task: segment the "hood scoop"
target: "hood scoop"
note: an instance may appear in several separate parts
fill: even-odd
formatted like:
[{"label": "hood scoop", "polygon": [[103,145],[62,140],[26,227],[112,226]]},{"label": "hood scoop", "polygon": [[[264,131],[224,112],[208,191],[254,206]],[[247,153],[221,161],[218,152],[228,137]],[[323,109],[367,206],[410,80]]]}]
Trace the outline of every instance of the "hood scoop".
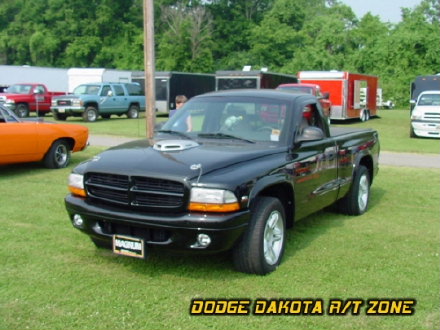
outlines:
[{"label": "hood scoop", "polygon": [[161,140],[163,141],[156,142],[153,146],[154,149],[160,151],[180,151],[190,149],[198,146],[200,145],[196,142],[191,140]]}]

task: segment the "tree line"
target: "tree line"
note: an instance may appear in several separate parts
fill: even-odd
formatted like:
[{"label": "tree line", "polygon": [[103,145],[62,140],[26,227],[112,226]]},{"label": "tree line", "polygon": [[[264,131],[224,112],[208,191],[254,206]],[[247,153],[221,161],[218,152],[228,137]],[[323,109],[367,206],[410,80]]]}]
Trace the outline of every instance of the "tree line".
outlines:
[{"label": "tree line", "polygon": [[[154,0],[156,70],[211,73],[220,70],[241,70],[244,65],[252,65],[253,69],[267,68],[273,72],[293,74],[305,70],[338,70],[377,75],[385,97],[402,106],[408,105],[410,83],[417,75],[434,74],[440,72],[440,29],[439,20],[440,6],[438,0],[421,0],[419,5],[413,8],[401,8],[401,22],[394,24],[381,21],[380,17],[369,13],[358,19],[350,7],[336,0]],[[0,4],[0,64],[60,67],[100,67],[127,70],[143,70],[143,0],[3,0]]]}]

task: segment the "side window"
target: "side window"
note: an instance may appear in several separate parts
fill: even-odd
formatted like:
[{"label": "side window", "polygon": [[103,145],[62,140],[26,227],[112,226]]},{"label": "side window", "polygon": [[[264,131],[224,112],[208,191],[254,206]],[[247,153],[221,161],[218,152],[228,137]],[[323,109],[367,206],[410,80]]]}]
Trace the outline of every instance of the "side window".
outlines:
[{"label": "side window", "polygon": [[303,129],[308,126],[314,126],[319,128],[322,129],[324,128],[322,121],[322,119],[317,108],[317,104],[313,103],[311,104],[306,104],[303,109],[303,116],[301,125],[301,129]]},{"label": "side window", "polygon": [[109,85],[104,85],[102,88],[100,96],[107,96],[109,91],[111,91],[111,89]]},{"label": "side window", "polygon": [[125,85],[127,89],[129,95],[136,96],[144,95],[144,93],[140,85],[138,84],[127,84]]},{"label": "side window", "polygon": [[120,85],[113,85],[113,87],[115,91],[115,95],[118,96],[124,96],[125,94],[123,87]]}]

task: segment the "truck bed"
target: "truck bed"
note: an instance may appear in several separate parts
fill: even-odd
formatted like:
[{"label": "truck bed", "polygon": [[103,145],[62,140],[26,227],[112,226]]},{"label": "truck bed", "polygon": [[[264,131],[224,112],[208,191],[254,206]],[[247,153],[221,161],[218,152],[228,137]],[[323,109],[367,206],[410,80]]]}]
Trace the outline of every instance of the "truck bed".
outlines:
[{"label": "truck bed", "polygon": [[347,127],[330,127],[330,136],[332,137],[336,137],[352,133],[356,133],[370,131],[370,129]]}]

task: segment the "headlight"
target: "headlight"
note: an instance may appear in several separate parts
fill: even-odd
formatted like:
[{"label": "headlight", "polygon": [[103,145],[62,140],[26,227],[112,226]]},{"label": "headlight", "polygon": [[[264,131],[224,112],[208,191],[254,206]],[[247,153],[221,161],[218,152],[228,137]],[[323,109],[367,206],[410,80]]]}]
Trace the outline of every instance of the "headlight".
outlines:
[{"label": "headlight", "polygon": [[413,110],[412,114],[411,115],[411,119],[414,120],[422,120],[423,118],[423,112],[420,112],[416,110]]},{"label": "headlight", "polygon": [[6,99],[5,102],[7,104],[15,104],[15,100],[11,99]]},{"label": "headlight", "polygon": [[51,101],[51,105],[53,106],[57,106],[57,100],[56,99],[52,99]]},{"label": "headlight", "polygon": [[80,196],[82,197],[86,197],[86,192],[84,188],[84,186],[83,175],[74,173],[71,173],[69,176],[68,183],[68,187],[70,192],[74,195]]},{"label": "headlight", "polygon": [[76,99],[72,100],[72,105],[75,106],[82,106],[83,104],[82,100],[80,99]]},{"label": "headlight", "polygon": [[226,190],[217,189],[197,188],[192,188],[191,190],[189,210],[191,211],[204,212],[231,212],[236,211],[240,209],[240,205],[234,193],[230,191]]}]

